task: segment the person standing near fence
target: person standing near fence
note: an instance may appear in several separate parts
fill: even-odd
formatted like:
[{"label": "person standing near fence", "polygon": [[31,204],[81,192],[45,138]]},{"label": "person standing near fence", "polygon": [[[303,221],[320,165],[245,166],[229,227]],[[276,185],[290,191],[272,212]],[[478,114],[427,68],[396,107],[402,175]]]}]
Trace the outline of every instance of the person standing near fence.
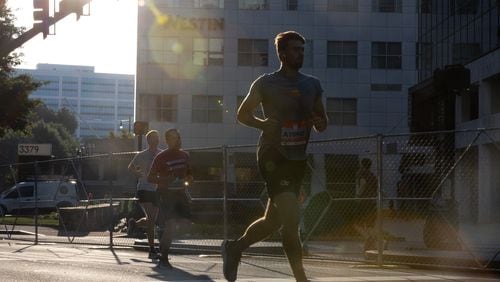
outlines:
[{"label": "person standing near fence", "polygon": [[374,249],[376,246],[376,234],[374,229],[376,218],[376,214],[377,210],[376,205],[376,200],[378,188],[378,178],[371,172],[372,161],[366,157],[360,160],[360,167],[357,173],[356,180],[356,197],[360,198],[357,209],[358,213],[356,224],[354,226],[358,233],[360,233],[364,238],[364,250]]},{"label": "person standing near fence", "polygon": [[160,207],[160,213],[159,220],[162,225],[163,231],[160,240],[160,253],[161,251],[160,265],[169,269],[173,268],[168,259],[168,254],[178,223],[190,223],[191,216],[189,202],[185,189],[193,179],[189,163],[189,154],[181,149],[181,137],[179,132],[175,129],[170,129],[165,132],[165,140],[168,148],[160,153],[154,160],[148,175],[148,181],[158,185],[158,192]]},{"label": "person standing near fence", "polygon": [[131,232],[138,226],[145,226],[149,247],[149,258],[157,258],[157,253],[154,246],[154,227],[156,219],[158,213],[156,189],[156,185],[148,182],[147,175],[154,159],[161,151],[158,147],[159,141],[159,133],[155,130],[151,130],[146,135],[146,137],[148,148],[136,154],[128,166],[128,170],[138,179],[136,197],[146,216],[136,221],[133,218],[129,220],[128,227]]},{"label": "person standing near fence", "polygon": [[[281,63],[280,69],[272,73],[262,75],[252,83],[249,92],[238,110],[237,119],[241,124],[261,130],[261,134],[257,150],[257,158],[259,170],[265,181],[269,198],[263,217],[254,222],[248,227],[243,236],[234,241],[224,241],[222,245],[223,269],[225,278],[230,281],[235,281],[237,277],[237,270],[243,251],[253,244],[263,240],[282,227],[283,247],[296,280],[301,281],[307,281],[302,261],[302,247],[299,235],[299,207],[298,198],[300,194],[301,184],[306,168],[306,150],[310,137],[311,127],[320,132],[324,131],[328,123],[322,100],[322,90],[319,79],[299,72],[303,62],[305,38],[294,30],[277,34],[275,44],[278,57]],[[253,115],[254,110],[261,105],[264,113],[264,120]]]}]

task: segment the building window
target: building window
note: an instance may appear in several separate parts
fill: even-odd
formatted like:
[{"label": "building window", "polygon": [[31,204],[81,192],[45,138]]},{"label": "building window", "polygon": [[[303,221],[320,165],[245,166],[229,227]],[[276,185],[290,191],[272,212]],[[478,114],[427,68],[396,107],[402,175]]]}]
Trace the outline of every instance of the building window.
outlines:
[{"label": "building window", "polygon": [[138,112],[139,116],[139,120],[148,121],[173,122],[177,121],[177,95],[163,95],[147,94],[143,94],[139,96],[139,110]]},{"label": "building window", "polygon": [[239,9],[246,10],[266,10],[269,8],[267,0],[239,0]]},{"label": "building window", "polygon": [[215,96],[197,95],[192,96],[192,122],[203,123],[222,123],[223,117],[223,100],[222,96]]},{"label": "building window", "polygon": [[268,66],[268,41],[265,39],[238,39],[238,66]]},{"label": "building window", "polygon": [[372,8],[373,12],[390,13],[401,13],[402,11],[402,0],[372,0]]},{"label": "building window", "polygon": [[358,0],[328,0],[327,5],[327,7],[328,11],[343,12],[357,12],[358,10]]},{"label": "building window", "polygon": [[223,39],[203,38],[193,38],[193,65],[203,65],[205,66],[210,65],[223,65],[224,61],[223,52]]},{"label": "building window", "polygon": [[193,4],[194,8],[204,8],[208,9],[213,8],[218,8],[223,9],[224,7],[224,0],[194,0]]},{"label": "building window", "polygon": [[477,0],[450,0],[450,12],[453,16],[453,14],[460,15],[468,15],[466,14],[472,15],[476,14],[478,10],[478,5],[479,1]]},{"label": "building window", "polygon": [[330,124],[334,125],[347,126],[353,126],[357,125],[357,99],[353,98],[327,98],[327,102],[326,109]]},{"label": "building window", "polygon": [[372,42],[372,68],[381,69],[401,69],[402,61],[402,51],[400,42]]},{"label": "building window", "polygon": [[286,7],[287,10],[298,10],[298,0],[287,0],[286,3],[287,6]]},{"label": "building window", "polygon": [[357,42],[353,41],[327,41],[327,67],[332,68],[357,68]]},{"label": "building window", "polygon": [[392,91],[401,91],[402,89],[402,85],[400,84],[371,84],[371,91],[387,91],[385,92]]},{"label": "building window", "polygon": [[480,47],[479,43],[455,43],[457,44],[453,44],[452,51],[452,60],[453,64],[466,63],[479,56],[480,54]]},{"label": "building window", "polygon": [[431,13],[433,9],[432,8],[433,2],[436,2],[432,0],[421,0],[418,2],[420,6],[420,13],[425,14],[429,14]]}]

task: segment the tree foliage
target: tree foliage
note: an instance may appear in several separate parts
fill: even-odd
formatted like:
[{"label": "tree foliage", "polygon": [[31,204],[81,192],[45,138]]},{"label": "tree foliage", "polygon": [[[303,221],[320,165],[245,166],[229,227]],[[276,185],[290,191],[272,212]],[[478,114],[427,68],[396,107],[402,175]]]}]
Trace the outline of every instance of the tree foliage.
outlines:
[{"label": "tree foliage", "polygon": [[41,120],[47,123],[55,123],[60,124],[65,127],[70,134],[74,134],[78,126],[78,122],[76,118],[72,112],[66,108],[63,108],[58,111],[55,111],[49,108],[45,104],[41,104],[35,108],[34,121]]},{"label": "tree foliage", "polygon": [[[0,137],[4,136],[8,129],[26,131],[30,124],[29,116],[32,111],[40,102],[36,100],[29,99],[29,95],[35,90],[43,84],[24,74],[20,75],[15,74],[14,67],[20,64],[20,60],[21,54],[13,52],[3,57],[0,57]],[[8,7],[5,6],[5,1],[0,0],[0,43],[6,42],[15,38],[24,32],[24,28],[15,26],[14,23],[15,18]]]}]

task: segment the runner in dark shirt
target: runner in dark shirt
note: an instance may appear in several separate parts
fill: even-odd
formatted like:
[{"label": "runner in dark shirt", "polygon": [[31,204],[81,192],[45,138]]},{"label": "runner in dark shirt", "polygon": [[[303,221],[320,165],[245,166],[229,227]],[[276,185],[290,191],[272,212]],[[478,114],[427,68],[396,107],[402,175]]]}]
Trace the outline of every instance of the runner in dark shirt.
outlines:
[{"label": "runner in dark shirt", "polygon": [[[277,35],[275,42],[277,53],[282,65],[279,70],[270,74],[262,75],[253,83],[247,96],[239,108],[237,118],[240,123],[261,130],[261,135],[257,155],[259,169],[265,181],[269,198],[264,216],[250,225],[243,236],[235,241],[225,241],[222,246],[223,268],[225,278],[230,281],[235,281],[237,277],[237,271],[242,252],[251,245],[266,238],[282,227],[283,247],[295,277],[297,281],[307,281],[302,262],[302,248],[299,236],[299,206],[298,199],[302,181],[306,167],[306,150],[312,128],[319,132],[324,131],[327,126],[327,119],[322,101],[322,89],[317,78],[299,72],[303,62],[305,40],[298,32],[289,31]],[[255,108],[262,105],[265,118],[261,119],[253,115]]]}]

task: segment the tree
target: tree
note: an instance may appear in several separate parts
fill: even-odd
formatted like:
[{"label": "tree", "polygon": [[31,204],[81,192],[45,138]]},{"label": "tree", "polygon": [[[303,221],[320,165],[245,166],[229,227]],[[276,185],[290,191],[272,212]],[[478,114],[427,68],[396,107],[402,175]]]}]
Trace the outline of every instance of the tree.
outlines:
[{"label": "tree", "polygon": [[73,113],[66,108],[63,108],[58,111],[55,111],[49,108],[44,104],[39,104],[35,109],[35,113],[33,123],[39,120],[43,120],[47,123],[55,123],[60,124],[67,129],[70,134],[74,134],[78,126],[77,120]]},{"label": "tree", "polygon": [[[4,136],[8,129],[26,131],[30,124],[29,116],[32,111],[41,101],[35,100],[30,100],[29,95],[35,90],[43,84],[36,81],[28,75],[15,75],[14,67],[20,64],[22,54],[13,52],[5,56],[0,57],[0,137]],[[14,25],[15,18],[9,8],[7,8],[4,0],[0,0],[0,42],[5,42],[17,37],[24,32],[25,29]]]}]

